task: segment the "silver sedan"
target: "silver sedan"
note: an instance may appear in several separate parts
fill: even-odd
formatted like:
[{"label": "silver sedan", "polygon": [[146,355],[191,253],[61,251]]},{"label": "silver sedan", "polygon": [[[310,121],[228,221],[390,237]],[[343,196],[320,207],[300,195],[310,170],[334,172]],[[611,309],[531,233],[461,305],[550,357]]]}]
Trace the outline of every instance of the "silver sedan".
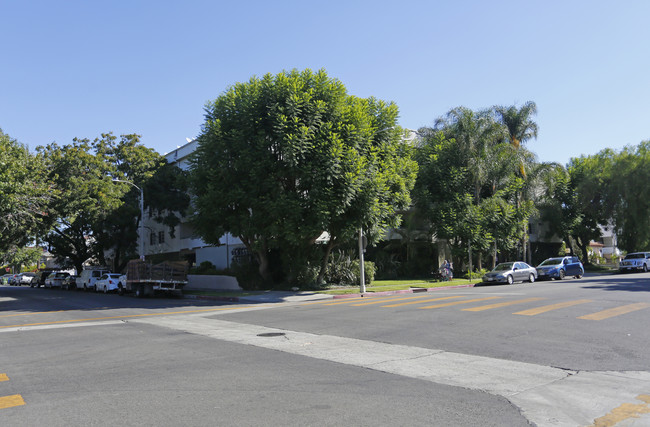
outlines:
[{"label": "silver sedan", "polygon": [[520,282],[528,281],[532,284],[537,278],[537,270],[524,262],[506,262],[499,264],[490,272],[485,275],[482,279],[484,283],[504,283],[511,284],[517,281],[522,281]]}]

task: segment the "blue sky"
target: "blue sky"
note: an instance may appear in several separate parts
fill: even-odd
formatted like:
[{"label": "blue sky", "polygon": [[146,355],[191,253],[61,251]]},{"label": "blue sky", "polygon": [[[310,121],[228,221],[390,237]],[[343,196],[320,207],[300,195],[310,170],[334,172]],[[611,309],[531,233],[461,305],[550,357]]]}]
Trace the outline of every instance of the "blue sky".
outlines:
[{"label": "blue sky", "polygon": [[605,148],[618,149],[650,138],[650,1],[472,1],[468,0],[440,1],[226,1],[60,1],[0,0],[0,129],[32,148],[55,141],[66,145],[75,137],[94,139],[104,132],[141,134],[143,143],[165,154],[198,134],[203,120],[203,106],[237,82],[246,81],[252,76],[297,68],[326,69],[329,75],[343,81],[350,94],[396,102],[400,110],[400,125],[413,129],[432,125],[435,119],[458,105],[474,109],[534,101],[538,108],[539,138],[526,144],[543,161],[568,162],[571,157],[593,154]]}]

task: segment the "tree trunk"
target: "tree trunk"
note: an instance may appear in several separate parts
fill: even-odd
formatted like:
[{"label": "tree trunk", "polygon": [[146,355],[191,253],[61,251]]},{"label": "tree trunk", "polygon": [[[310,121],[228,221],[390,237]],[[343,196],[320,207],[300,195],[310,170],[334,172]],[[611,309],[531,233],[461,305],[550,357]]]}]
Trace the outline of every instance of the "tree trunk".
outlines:
[{"label": "tree trunk", "polygon": [[326,247],[325,253],[321,261],[321,264],[318,276],[317,275],[316,284],[319,285],[324,284],[325,281],[324,278],[327,267],[328,262],[330,253],[336,245],[333,238],[330,237],[330,241],[328,243]]},{"label": "tree trunk", "polygon": [[260,275],[265,282],[270,281],[271,275],[269,269],[269,262],[268,255],[265,250],[261,250],[256,252],[257,258],[258,258],[259,266],[258,270]]},{"label": "tree trunk", "polygon": [[522,250],[522,260],[525,262],[527,258],[527,224],[524,224],[523,231],[522,240],[521,238]]}]

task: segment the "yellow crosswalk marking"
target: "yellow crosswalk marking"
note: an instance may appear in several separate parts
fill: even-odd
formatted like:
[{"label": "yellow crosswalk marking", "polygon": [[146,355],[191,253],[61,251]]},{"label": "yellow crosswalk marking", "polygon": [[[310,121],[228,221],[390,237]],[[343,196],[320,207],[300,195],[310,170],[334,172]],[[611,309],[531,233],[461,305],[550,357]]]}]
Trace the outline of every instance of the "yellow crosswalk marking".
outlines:
[{"label": "yellow crosswalk marking", "polygon": [[4,381],[8,381],[9,379],[7,375],[3,373],[1,373],[0,376],[0,382]]},{"label": "yellow crosswalk marking", "polygon": [[577,300],[554,304],[544,306],[526,310],[520,311],[512,314],[531,316],[537,315],[543,313],[550,311],[559,309],[573,306],[586,303],[593,302],[592,300],[585,299],[581,300]]},{"label": "yellow crosswalk marking", "polygon": [[347,298],[333,302],[322,302],[324,306],[325,305],[331,305],[348,304],[357,302],[361,301],[365,301],[369,298],[367,297],[356,297],[352,298]]},{"label": "yellow crosswalk marking", "polygon": [[[432,299],[428,299],[417,301],[413,301],[401,303],[386,305],[380,306],[383,307],[395,307],[414,304],[418,304],[425,303],[442,300],[450,299],[461,298],[461,296],[450,296],[446,297],[441,297]],[[385,302],[387,301],[382,301]]]},{"label": "yellow crosswalk marking", "polygon": [[364,302],[393,300],[399,299],[400,295],[377,296],[367,297],[358,297],[345,299],[342,301],[338,301],[326,303],[322,304],[327,306],[332,305],[346,304],[355,303],[359,303],[362,301]]},{"label": "yellow crosswalk marking", "polygon": [[643,309],[650,307],[650,303],[635,303],[614,308],[606,310],[583,316],[578,317],[578,319],[593,320],[601,320],[624,314]]},{"label": "yellow crosswalk marking", "polygon": [[502,297],[498,297],[494,296],[496,297],[490,297],[474,299],[461,301],[457,301],[448,303],[433,305],[432,306],[418,307],[420,309],[429,309],[445,307],[450,306],[463,304],[488,300],[501,298]]},{"label": "yellow crosswalk marking", "polygon": [[[376,301],[363,302],[363,303],[352,304],[352,306],[362,306],[375,304],[386,303],[387,301],[386,299],[380,299]],[[389,300],[387,300],[391,302],[394,301],[398,301],[416,299],[418,298],[421,299],[424,297],[421,295],[418,296],[411,296],[407,297],[393,298]]]},{"label": "yellow crosswalk marking", "polygon": [[471,308],[463,309],[463,311],[482,311],[497,308],[523,303],[541,300],[545,298],[532,297],[534,298],[530,298],[524,299],[493,304],[476,307]]},{"label": "yellow crosswalk marking", "polygon": [[25,403],[21,395],[18,394],[16,395],[0,397],[0,409],[3,409],[18,406],[25,405]]}]

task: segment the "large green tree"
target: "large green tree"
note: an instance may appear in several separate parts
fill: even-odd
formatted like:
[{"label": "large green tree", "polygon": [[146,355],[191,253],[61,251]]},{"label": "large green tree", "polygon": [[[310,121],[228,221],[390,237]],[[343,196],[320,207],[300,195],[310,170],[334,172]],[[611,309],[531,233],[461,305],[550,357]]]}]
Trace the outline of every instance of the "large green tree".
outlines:
[{"label": "large green tree", "polygon": [[[416,166],[397,126],[397,107],[372,98],[362,99],[348,95],[342,82],[328,76],[324,69],[317,72],[293,70],[250,80],[233,86],[215,100],[206,105],[205,121],[192,165],[192,185],[195,196],[195,227],[204,240],[215,245],[225,231],[238,236],[259,262],[259,272],[265,280],[271,278],[270,255],[273,250],[284,254],[284,273],[295,274],[307,261],[303,254],[310,253],[317,239],[325,230],[330,236],[325,251],[319,251],[320,261],[327,260],[327,252],[337,245],[351,240],[361,226],[373,239],[387,226],[399,224],[397,211],[410,205],[409,191],[415,179]],[[289,260],[299,260],[301,265],[289,265]]]},{"label": "large green tree", "polygon": [[129,259],[137,257],[137,240],[141,218],[139,204],[140,192],[131,185],[112,181],[118,179],[130,182],[144,190],[146,207],[157,213],[154,218],[173,227],[177,223],[189,200],[182,188],[178,188],[180,169],[169,166],[161,155],[141,144],[138,135],[133,134],[117,136],[107,133],[92,141],[85,139],[74,139],[71,144],[60,146],[54,143],[38,148],[39,156],[46,165],[48,181],[58,190],[60,196],[49,205],[55,222],[46,238],[52,252],[61,264],[74,266],[79,272],[87,261],[107,265],[106,254],[110,254],[114,271],[120,271]]},{"label": "large green tree", "polygon": [[44,169],[40,159],[32,155],[26,147],[0,130],[0,253],[22,247],[47,229],[50,218],[48,208],[49,203],[57,195],[55,190],[47,182],[44,177]]},{"label": "large green tree", "polygon": [[97,224],[122,204],[121,197],[125,192],[123,188],[111,182],[110,176],[115,168],[93,152],[93,145],[88,139],[75,139],[71,144],[62,146],[53,143],[37,149],[46,166],[48,174],[47,179],[61,194],[50,206],[55,221],[50,232],[46,238],[52,253],[61,264],[75,267],[80,272],[84,264],[89,258],[101,263],[103,259],[103,251],[97,239]]},{"label": "large green tree", "polygon": [[645,184],[650,182],[650,141],[644,141],[634,147],[627,147],[615,154],[610,150],[605,150],[596,156],[601,168],[597,176],[603,183],[601,188],[605,193],[604,211],[608,212],[616,231],[620,247],[627,251],[647,250],[650,246],[650,186]]}]

